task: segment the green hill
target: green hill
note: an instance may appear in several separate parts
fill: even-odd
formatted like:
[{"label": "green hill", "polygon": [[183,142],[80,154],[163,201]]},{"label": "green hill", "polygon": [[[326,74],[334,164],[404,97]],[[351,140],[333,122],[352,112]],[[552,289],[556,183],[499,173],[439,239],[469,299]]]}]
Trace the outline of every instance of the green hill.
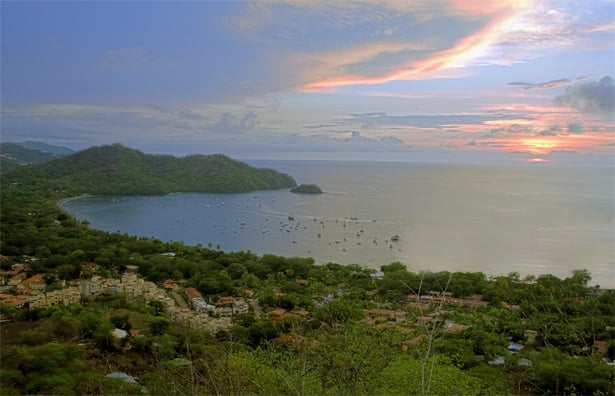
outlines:
[{"label": "green hill", "polygon": [[0,171],[3,172],[24,165],[39,164],[54,160],[61,157],[63,155],[47,151],[42,151],[38,149],[24,146],[24,144],[5,142],[0,144]]},{"label": "green hill", "polygon": [[223,155],[193,155],[180,158],[168,155],[149,155],[123,146],[119,144],[93,147],[41,165],[16,169],[3,175],[3,183],[39,184],[51,189],[63,191],[69,194],[155,194],[174,192],[206,192],[231,193],[294,187],[297,183],[291,176],[269,169],[258,169]]},{"label": "green hill", "polygon": [[317,185],[313,184],[302,184],[298,186],[291,189],[290,191],[294,193],[311,194],[321,194],[322,190]]}]

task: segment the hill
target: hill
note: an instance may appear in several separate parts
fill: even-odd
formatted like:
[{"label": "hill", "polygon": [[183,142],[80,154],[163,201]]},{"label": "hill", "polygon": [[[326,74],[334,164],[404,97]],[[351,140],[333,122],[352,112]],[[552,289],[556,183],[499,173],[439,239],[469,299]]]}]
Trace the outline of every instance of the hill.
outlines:
[{"label": "hill", "polygon": [[294,193],[311,194],[321,194],[322,190],[317,185],[313,184],[302,184],[298,186],[291,189],[290,191]]},{"label": "hill", "polygon": [[[58,149],[62,147],[47,145],[39,145],[35,142],[17,143],[5,142],[0,144],[0,171],[6,171],[24,165],[39,164],[51,161],[69,153],[62,153],[62,151],[53,149],[54,147]],[[47,148],[47,150],[42,150],[42,148]],[[63,149],[70,150],[65,148]]]},{"label": "hill", "polygon": [[21,146],[30,149],[52,154],[55,154],[61,156],[69,155],[75,153],[75,151],[67,147],[63,146],[52,145],[44,142],[36,141],[25,141],[27,142],[17,143]]},{"label": "hill", "polygon": [[48,188],[65,192],[69,195],[78,194],[155,194],[175,192],[203,192],[232,193],[293,187],[297,184],[291,176],[269,169],[258,169],[220,154],[212,155],[193,155],[179,158],[169,155],[151,155],[117,144],[112,145],[93,147],[41,165],[13,170],[3,176],[3,183],[42,184]]}]

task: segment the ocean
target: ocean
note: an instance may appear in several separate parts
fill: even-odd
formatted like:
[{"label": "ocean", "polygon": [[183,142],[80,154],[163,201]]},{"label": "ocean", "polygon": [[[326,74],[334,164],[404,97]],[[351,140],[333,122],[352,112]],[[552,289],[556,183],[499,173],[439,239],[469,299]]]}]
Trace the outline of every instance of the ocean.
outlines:
[{"label": "ocean", "polygon": [[316,263],[356,264],[376,269],[395,261],[403,262],[411,271],[480,271],[492,276],[517,272],[524,276],[550,273],[560,277],[568,277],[573,269],[588,269],[592,275],[592,283],[615,289],[615,181],[613,168],[575,168],[553,167],[544,164],[509,166],[430,164],[398,162],[252,160],[247,162],[255,166],[272,168],[292,175],[299,183],[318,184],[325,193],[318,195],[293,194],[286,190],[261,191],[241,194],[178,193],[160,196],[141,196],[85,197],[63,202],[64,208],[97,229],[115,231],[231,251],[240,250],[288,256],[313,257]]}]

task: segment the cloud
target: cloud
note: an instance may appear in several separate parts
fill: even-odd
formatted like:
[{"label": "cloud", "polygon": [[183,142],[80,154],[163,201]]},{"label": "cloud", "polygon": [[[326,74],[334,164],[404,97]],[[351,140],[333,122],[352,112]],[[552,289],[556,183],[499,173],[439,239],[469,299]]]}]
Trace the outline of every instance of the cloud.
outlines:
[{"label": "cloud", "polygon": [[555,88],[569,85],[582,80],[589,78],[590,77],[577,77],[573,79],[560,79],[537,83],[515,82],[510,82],[506,85],[513,85],[522,87],[526,90],[537,88]]},{"label": "cloud", "polygon": [[218,121],[211,125],[207,128],[209,131],[226,134],[233,134],[242,133],[254,129],[259,122],[259,116],[251,110],[244,115],[241,118],[234,114],[226,112],[221,115]]},{"label": "cloud", "polygon": [[562,127],[559,125],[554,125],[542,130],[537,134],[540,136],[558,136],[562,131]]},{"label": "cloud", "polygon": [[286,79],[301,91],[330,91],[338,87],[357,84],[380,84],[397,80],[412,80],[446,76],[460,73],[459,69],[453,71],[455,63],[472,55],[477,49],[496,39],[504,23],[516,15],[525,2],[516,0],[493,0],[478,7],[474,0],[418,1],[392,1],[368,0],[359,2],[297,1],[278,0],[274,1],[248,3],[242,16],[234,19],[232,24],[240,35],[253,42],[271,49],[272,67],[279,65],[278,79]]},{"label": "cloud", "polygon": [[567,106],[572,107],[583,113],[597,114],[612,118],[615,113],[615,82],[610,76],[606,76],[598,81],[592,81],[568,87],[563,95],[558,96],[554,99],[554,103],[561,106]]},{"label": "cloud", "polygon": [[568,132],[573,133],[583,133],[584,130],[582,124],[574,122],[570,122],[567,128]]},{"label": "cloud", "polygon": [[389,115],[384,112],[372,112],[366,113],[351,114],[352,117],[343,121],[359,122],[363,128],[370,128],[380,126],[412,126],[422,128],[440,128],[449,127],[457,125],[468,125],[481,124],[492,120],[515,119],[520,119],[519,115],[511,114],[446,114],[424,115]]},{"label": "cloud", "polygon": [[189,110],[178,111],[177,115],[182,118],[195,121],[204,120],[208,119],[195,111]]},{"label": "cloud", "polygon": [[382,143],[388,145],[405,145],[405,143],[400,139],[393,136],[384,136],[377,138],[371,138],[364,136],[358,131],[352,131],[349,137],[343,140],[346,142],[362,144],[368,143],[366,144]]}]

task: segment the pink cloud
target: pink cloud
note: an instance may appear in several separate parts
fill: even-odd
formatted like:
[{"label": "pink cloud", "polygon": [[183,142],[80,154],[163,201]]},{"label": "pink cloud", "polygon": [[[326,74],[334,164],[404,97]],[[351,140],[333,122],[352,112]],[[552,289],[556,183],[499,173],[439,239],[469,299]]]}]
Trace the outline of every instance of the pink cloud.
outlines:
[{"label": "pink cloud", "polygon": [[[329,91],[337,87],[349,85],[372,85],[385,83],[398,80],[408,80],[430,78],[445,76],[444,72],[451,72],[451,68],[457,63],[463,63],[464,59],[472,56],[483,47],[497,39],[506,23],[516,16],[524,2],[513,0],[506,0],[487,2],[481,2],[469,0],[458,0],[455,4],[461,12],[491,16],[489,22],[482,28],[476,32],[460,39],[451,47],[434,53],[426,57],[412,62],[391,72],[376,76],[369,76],[358,74],[342,74],[308,83],[298,90],[308,92]],[[353,54],[360,54],[363,59],[372,58],[387,50],[387,47],[368,46],[365,52],[352,51],[335,55],[337,64],[352,64],[357,58],[343,56]],[[316,73],[321,75],[335,73],[335,68],[331,67],[331,56],[318,56],[320,65],[324,70]]]}]

